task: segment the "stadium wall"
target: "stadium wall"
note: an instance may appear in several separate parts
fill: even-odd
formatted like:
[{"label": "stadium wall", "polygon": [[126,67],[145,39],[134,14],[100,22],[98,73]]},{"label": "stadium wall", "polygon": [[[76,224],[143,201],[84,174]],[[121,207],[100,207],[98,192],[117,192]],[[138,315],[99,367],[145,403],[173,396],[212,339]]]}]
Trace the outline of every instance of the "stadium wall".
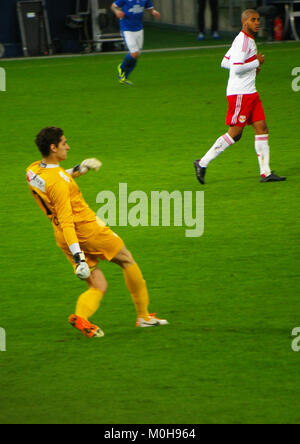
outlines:
[{"label": "stadium wall", "polygon": [[[45,0],[49,21],[50,29],[52,40],[55,44],[56,52],[80,52],[78,31],[70,29],[66,25],[66,16],[75,13],[76,5],[76,0]],[[161,11],[162,18],[159,22],[154,20],[152,16],[145,15],[146,23],[152,25],[169,27],[197,32],[197,12],[198,4],[197,0],[153,0],[156,8]],[[0,0],[0,43],[5,44],[5,50],[4,57],[15,57],[23,55],[19,25],[17,15],[17,0]],[[242,7],[254,5],[255,0],[219,0],[220,14],[220,31],[235,31],[240,25],[240,13]],[[207,22],[207,26],[210,26],[211,19],[209,7],[206,10]]]},{"label": "stadium wall", "polygon": [[[156,26],[163,26],[177,28],[192,31],[197,31],[198,0],[153,0],[154,5],[161,13],[161,18],[160,22],[155,21],[154,17],[148,16],[145,17],[147,23],[150,23]],[[237,31],[240,27],[240,18],[242,10],[248,8],[252,8],[256,6],[256,0],[219,0],[219,11],[220,15],[219,24],[220,31]],[[206,20],[207,28],[210,29],[211,19],[211,12],[207,1],[206,14]]]},{"label": "stadium wall", "polygon": [[[75,52],[79,50],[78,35],[78,31],[70,29],[66,25],[66,16],[75,13],[76,4],[76,0],[46,0],[46,7],[49,19],[50,29],[52,40],[55,42],[61,42],[57,46],[58,51],[67,52]],[[13,57],[23,55],[19,25],[17,15],[17,0],[0,0],[0,43],[4,44],[5,48],[5,52],[4,57]]]}]

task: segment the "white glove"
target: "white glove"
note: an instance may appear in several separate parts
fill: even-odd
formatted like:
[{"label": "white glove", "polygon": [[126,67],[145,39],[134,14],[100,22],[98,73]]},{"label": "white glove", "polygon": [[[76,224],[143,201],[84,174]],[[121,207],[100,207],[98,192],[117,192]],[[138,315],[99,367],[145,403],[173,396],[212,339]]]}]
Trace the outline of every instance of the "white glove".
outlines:
[{"label": "white glove", "polygon": [[77,253],[73,256],[76,264],[76,272],[75,272],[78,277],[83,280],[88,279],[90,276],[91,275],[89,267],[85,260],[85,256],[83,252],[79,252],[81,253]]},{"label": "white glove", "polygon": [[99,160],[95,158],[90,158],[92,159],[87,159],[85,160],[81,163],[79,168],[80,174],[85,174],[91,169],[98,171],[102,165],[102,164]]}]

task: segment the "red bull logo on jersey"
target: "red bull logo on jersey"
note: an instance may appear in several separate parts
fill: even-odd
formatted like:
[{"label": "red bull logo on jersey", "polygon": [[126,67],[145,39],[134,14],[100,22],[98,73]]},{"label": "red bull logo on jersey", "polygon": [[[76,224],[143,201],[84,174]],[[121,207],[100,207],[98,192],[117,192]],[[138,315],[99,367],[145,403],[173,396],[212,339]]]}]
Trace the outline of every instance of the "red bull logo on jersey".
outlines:
[{"label": "red bull logo on jersey", "polygon": [[246,116],[241,115],[239,118],[240,123],[245,123],[247,118]]}]

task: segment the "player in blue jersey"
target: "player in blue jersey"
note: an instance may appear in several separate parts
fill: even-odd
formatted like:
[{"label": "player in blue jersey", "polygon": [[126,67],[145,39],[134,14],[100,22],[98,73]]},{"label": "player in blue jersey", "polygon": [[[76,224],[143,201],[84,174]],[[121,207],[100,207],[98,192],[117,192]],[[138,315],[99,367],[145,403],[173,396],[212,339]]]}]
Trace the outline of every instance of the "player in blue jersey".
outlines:
[{"label": "player in blue jersey", "polygon": [[116,17],[120,19],[120,27],[122,35],[129,52],[125,57],[122,63],[118,67],[118,76],[121,84],[133,84],[127,79],[136,66],[137,62],[142,50],[144,41],[143,19],[145,10],[146,10],[155,17],[159,19],[161,14],[155,10],[151,0],[115,0],[111,7],[112,11],[115,13]]}]

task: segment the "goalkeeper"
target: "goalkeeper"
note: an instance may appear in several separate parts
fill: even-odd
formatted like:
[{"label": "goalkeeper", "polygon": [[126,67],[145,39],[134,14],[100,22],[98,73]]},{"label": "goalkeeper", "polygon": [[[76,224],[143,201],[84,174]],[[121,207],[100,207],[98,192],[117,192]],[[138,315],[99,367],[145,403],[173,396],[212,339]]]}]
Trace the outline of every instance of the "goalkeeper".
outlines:
[{"label": "goalkeeper", "polygon": [[123,270],[126,285],[133,298],[137,313],[137,327],[149,327],[168,324],[166,320],[159,319],[155,315],[148,312],[149,299],[146,283],[138,266],[135,262],[131,254],[126,248],[121,238],[108,227],[104,226],[87,204],[84,199],[74,179],[86,173],[91,169],[98,171],[102,163],[96,159],[86,159],[80,164],[69,170],[64,170],[59,163],[66,160],[69,147],[62,129],[54,127],[47,127],[40,131],[36,138],[36,144],[43,157],[43,161],[38,161],[29,166],[26,171],[27,179],[31,193],[42,210],[50,220],[54,229],[57,244],[62,250],[73,265],[76,275],[81,279],[86,281],[88,288],[78,299],[75,312],[69,319],[70,324],[79,330],[87,337],[102,337],[105,333],[97,326],[92,324],[89,319],[98,309],[107,288],[107,284],[104,275],[97,266],[99,260],[107,260],[120,266]]}]

